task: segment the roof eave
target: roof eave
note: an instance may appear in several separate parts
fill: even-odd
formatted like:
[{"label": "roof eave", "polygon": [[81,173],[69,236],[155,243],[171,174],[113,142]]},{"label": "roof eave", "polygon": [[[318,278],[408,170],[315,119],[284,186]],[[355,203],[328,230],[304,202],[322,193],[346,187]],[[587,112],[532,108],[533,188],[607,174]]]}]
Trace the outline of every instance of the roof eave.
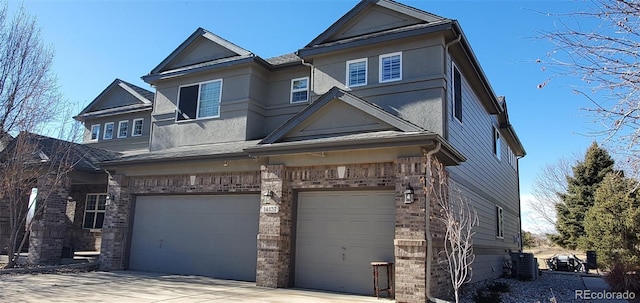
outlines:
[{"label": "roof eave", "polygon": [[379,148],[408,147],[415,146],[419,147],[424,146],[434,145],[439,141],[443,147],[441,153],[447,157],[449,165],[458,165],[467,160],[464,156],[437,134],[428,134],[420,133],[418,134],[408,134],[404,136],[389,138],[383,138],[363,139],[340,141],[318,142],[293,142],[268,144],[244,149],[247,154],[251,156],[271,156],[293,154],[325,152],[351,150]]},{"label": "roof eave", "polygon": [[359,40],[355,40],[342,43],[334,43],[336,44],[329,43],[325,45],[312,46],[308,46],[297,51],[296,54],[303,58],[311,57],[316,55],[358,47],[378,43],[432,33],[449,30],[452,28],[452,23],[450,19],[437,24],[421,28],[397,32],[382,34],[378,36]]},{"label": "roof eave", "polygon": [[[250,157],[244,152],[234,152],[230,153],[207,155],[199,155],[180,157],[171,157],[171,162],[181,162],[203,160],[216,160],[220,161],[227,160],[238,160],[247,159]],[[165,162],[170,158],[159,157],[160,158],[140,159],[120,159],[100,162],[99,164],[101,168],[108,169],[125,166],[129,166],[143,164],[151,164]]]},{"label": "roof eave", "polygon": [[183,76],[198,73],[209,71],[214,69],[230,67],[242,64],[256,61],[260,62],[266,66],[270,65],[262,59],[256,59],[257,57],[250,55],[234,60],[215,63],[208,65],[191,68],[186,68],[178,70],[162,72],[163,73],[154,73],[146,75],[141,77],[142,80],[148,83],[153,84],[160,80],[164,80]]}]

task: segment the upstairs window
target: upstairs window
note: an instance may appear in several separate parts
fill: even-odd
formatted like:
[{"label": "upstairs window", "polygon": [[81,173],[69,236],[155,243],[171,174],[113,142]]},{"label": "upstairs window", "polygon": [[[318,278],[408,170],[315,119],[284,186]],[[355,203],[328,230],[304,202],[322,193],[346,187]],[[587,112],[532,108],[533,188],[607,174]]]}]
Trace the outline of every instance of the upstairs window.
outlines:
[{"label": "upstairs window", "polygon": [[380,73],[379,77],[381,83],[386,82],[397,81],[402,79],[402,52],[396,53],[381,55],[379,64],[380,68]]},{"label": "upstairs window", "polygon": [[120,121],[118,125],[118,138],[123,138],[127,137],[128,133],[128,121]]},{"label": "upstairs window", "polygon": [[91,135],[90,140],[93,141],[97,141],[99,137],[100,131],[100,125],[98,124],[96,125],[92,125],[91,128]]},{"label": "upstairs window", "polygon": [[220,117],[220,103],[222,91],[222,79],[212,81],[200,83],[195,85],[183,86],[179,88],[178,109],[176,121],[179,121],[197,119],[211,117]]},{"label": "upstairs window", "polygon": [[500,238],[504,238],[504,219],[503,208],[499,206],[496,206],[496,237]]},{"label": "upstairs window", "polygon": [[452,69],[453,79],[453,112],[454,116],[458,121],[462,123],[462,90],[461,75],[459,71],[455,65],[454,65]]},{"label": "upstairs window", "polygon": [[133,121],[133,125],[132,136],[141,136],[143,133],[143,127],[144,119],[142,118],[138,118],[140,119],[134,119]]},{"label": "upstairs window", "polygon": [[292,79],[291,84],[291,98],[290,103],[297,103],[304,102],[308,101],[308,86],[309,78],[307,77],[302,78]]},{"label": "upstairs window", "polygon": [[346,67],[347,73],[346,75],[347,83],[346,83],[348,87],[353,87],[365,85],[367,84],[367,69],[368,61],[365,57],[364,59],[351,60],[346,62]]},{"label": "upstairs window", "polygon": [[88,194],[87,196],[85,208],[83,224],[83,228],[92,229],[101,229],[103,225],[104,218],[106,209],[106,194]]},{"label": "upstairs window", "polygon": [[103,137],[103,139],[111,139],[113,138],[114,130],[114,123],[112,122],[107,122],[109,123],[105,123],[105,129]]},{"label": "upstairs window", "polygon": [[501,139],[499,131],[496,127],[493,127],[493,134],[494,132],[493,141],[493,152],[496,157],[500,160],[501,158]]}]

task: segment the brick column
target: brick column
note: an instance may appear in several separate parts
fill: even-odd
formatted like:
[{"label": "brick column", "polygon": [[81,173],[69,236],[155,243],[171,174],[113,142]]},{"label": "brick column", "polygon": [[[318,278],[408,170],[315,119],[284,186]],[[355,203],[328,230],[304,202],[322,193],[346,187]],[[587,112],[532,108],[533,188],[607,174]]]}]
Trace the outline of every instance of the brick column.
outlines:
[{"label": "brick column", "polygon": [[99,258],[101,270],[110,270],[125,269],[128,261],[127,248],[129,244],[129,233],[130,229],[132,212],[131,197],[126,182],[126,177],[123,175],[109,175],[107,192],[112,198],[108,201],[102,231],[102,238],[100,256]]},{"label": "brick column", "polygon": [[[421,157],[411,157],[409,158],[398,158],[396,164],[396,223],[394,244],[395,248],[395,288],[397,302],[426,302],[426,254],[427,242],[425,238],[426,225],[426,199],[423,185],[425,172],[424,164],[425,158]],[[410,204],[404,204],[404,194],[408,184],[414,190],[414,202]]]},{"label": "brick column", "polygon": [[29,249],[28,262],[31,264],[59,264],[61,259],[62,249],[68,226],[66,214],[70,183],[68,178],[64,177],[64,180],[56,180],[56,175],[48,174],[40,177],[37,181],[38,194],[36,204],[39,208],[44,202],[44,208],[41,214],[37,216],[31,226],[29,241]]},{"label": "brick column", "polygon": [[[285,179],[286,167],[282,165],[262,165],[261,170],[261,211],[259,220],[258,249],[256,285],[266,287],[290,287],[291,245],[292,223],[292,193]],[[270,192],[274,194],[270,197],[265,195]]]}]

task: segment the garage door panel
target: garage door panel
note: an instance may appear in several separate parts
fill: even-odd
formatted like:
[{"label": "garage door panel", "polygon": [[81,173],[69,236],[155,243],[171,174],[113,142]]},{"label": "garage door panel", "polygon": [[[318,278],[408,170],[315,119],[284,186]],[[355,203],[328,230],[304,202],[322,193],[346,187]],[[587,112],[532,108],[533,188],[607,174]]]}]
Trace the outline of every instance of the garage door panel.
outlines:
[{"label": "garage door panel", "polygon": [[130,269],[183,274],[195,274],[227,279],[255,281],[255,274],[257,255],[256,237],[258,232],[259,208],[259,195],[214,196],[151,196],[137,197],[130,260]]},{"label": "garage door panel", "polygon": [[370,261],[390,261],[394,260],[393,243],[395,224],[395,194],[391,191],[341,191],[339,192],[306,192],[298,194],[298,212],[296,244],[295,286],[301,287],[353,293],[372,294],[371,270]]}]

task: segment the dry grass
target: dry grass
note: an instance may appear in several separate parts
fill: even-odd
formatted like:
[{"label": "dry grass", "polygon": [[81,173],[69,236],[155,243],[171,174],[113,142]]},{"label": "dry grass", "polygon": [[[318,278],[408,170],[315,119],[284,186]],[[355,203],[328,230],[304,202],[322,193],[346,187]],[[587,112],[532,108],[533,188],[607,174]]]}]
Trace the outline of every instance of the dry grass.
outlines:
[{"label": "dry grass", "polygon": [[540,269],[548,269],[545,260],[552,257],[557,254],[572,254],[584,261],[586,261],[586,253],[583,251],[568,250],[557,246],[541,246],[522,250],[526,253],[533,253],[535,258],[537,258]]}]

